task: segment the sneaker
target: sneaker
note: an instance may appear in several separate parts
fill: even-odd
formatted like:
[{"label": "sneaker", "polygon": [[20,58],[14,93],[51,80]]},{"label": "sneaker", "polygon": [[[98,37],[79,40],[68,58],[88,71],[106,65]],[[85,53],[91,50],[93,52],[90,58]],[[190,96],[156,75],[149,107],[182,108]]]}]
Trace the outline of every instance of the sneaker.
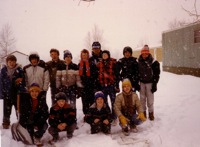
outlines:
[{"label": "sneaker", "polygon": [[114,119],[111,124],[114,126],[118,125],[117,124],[117,119]]}]

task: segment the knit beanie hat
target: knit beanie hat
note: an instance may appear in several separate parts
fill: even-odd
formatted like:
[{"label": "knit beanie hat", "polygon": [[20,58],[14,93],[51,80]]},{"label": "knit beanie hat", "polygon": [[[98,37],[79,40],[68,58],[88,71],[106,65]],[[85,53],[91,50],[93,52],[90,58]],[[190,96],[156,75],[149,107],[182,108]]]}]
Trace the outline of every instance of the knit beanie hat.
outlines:
[{"label": "knit beanie hat", "polygon": [[132,56],[132,48],[128,46],[126,46],[125,48],[124,46],[123,53],[124,56],[125,52],[129,52]]},{"label": "knit beanie hat", "polygon": [[141,54],[149,54],[150,53],[148,45],[144,45],[144,46],[141,51]]},{"label": "knit beanie hat", "polygon": [[40,86],[36,83],[32,83],[29,89],[29,93],[30,92],[34,90],[39,91],[37,92],[41,92],[41,90]]},{"label": "knit beanie hat", "polygon": [[67,100],[67,97],[65,93],[64,92],[60,92],[55,95],[56,101],[61,100]]},{"label": "knit beanie hat", "polygon": [[92,49],[101,49],[101,44],[97,41],[95,42],[93,42],[92,47]]},{"label": "knit beanie hat", "polygon": [[132,89],[132,86],[130,80],[127,78],[123,80],[122,83],[122,88],[126,85],[130,86]]},{"label": "knit beanie hat", "polygon": [[72,59],[72,55],[70,51],[69,50],[65,50],[64,53],[64,59],[67,57],[71,57]]},{"label": "knit beanie hat", "polygon": [[96,101],[96,99],[100,97],[104,99],[105,99],[104,93],[101,91],[97,91],[94,95],[94,101]]}]

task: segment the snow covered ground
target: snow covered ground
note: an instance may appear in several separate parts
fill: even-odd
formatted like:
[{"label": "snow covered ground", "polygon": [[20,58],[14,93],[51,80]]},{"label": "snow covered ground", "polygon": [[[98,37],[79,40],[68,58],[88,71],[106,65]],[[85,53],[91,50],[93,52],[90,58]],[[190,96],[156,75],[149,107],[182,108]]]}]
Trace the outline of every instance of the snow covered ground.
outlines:
[{"label": "snow covered ground", "polygon": [[[125,146],[138,147],[148,146],[151,147],[200,147],[200,117],[199,113],[200,101],[200,78],[195,77],[187,75],[178,75],[166,72],[162,72],[160,80],[158,86],[158,90],[155,95],[155,121],[152,122],[148,120],[139,126],[138,125],[139,133],[131,133],[130,135],[136,138],[146,139],[146,142],[141,142]],[[66,133],[60,133],[61,139],[56,145],[58,147],[97,147],[117,147],[121,146],[116,139],[112,139],[110,135],[105,135],[101,133],[93,135],[90,134],[90,128],[88,124],[82,124],[82,117],[83,119],[81,100],[79,99],[77,100],[78,118],[78,123],[79,129],[76,130],[72,139],[69,140],[65,137]],[[9,130],[1,130],[1,147],[21,147],[25,146],[20,142],[17,142],[12,139],[10,128]],[[119,125],[112,127],[112,133],[120,131]],[[11,117],[12,123],[17,121],[15,115],[14,110]],[[49,139],[50,135],[46,132],[42,140]],[[0,112],[0,123],[2,123],[2,110]],[[50,104],[50,95],[48,92],[48,104]],[[0,108],[2,109],[2,99],[0,102]]]}]

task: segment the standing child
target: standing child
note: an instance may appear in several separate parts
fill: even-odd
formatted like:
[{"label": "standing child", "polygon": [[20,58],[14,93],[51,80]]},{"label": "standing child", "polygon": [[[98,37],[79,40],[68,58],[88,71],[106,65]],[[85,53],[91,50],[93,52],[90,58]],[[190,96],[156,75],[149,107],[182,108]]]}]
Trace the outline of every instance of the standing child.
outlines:
[{"label": "standing child", "polygon": [[25,128],[26,128],[30,135],[35,145],[41,145],[41,139],[43,135],[46,131],[48,127],[47,120],[49,115],[48,108],[48,107],[44,98],[42,98],[40,94],[41,90],[38,84],[34,83],[32,84],[31,84],[29,89],[29,93],[25,98],[21,97],[20,102],[21,107],[20,108],[20,119],[19,123]]},{"label": "standing child", "polygon": [[[132,132],[137,132],[136,125],[138,125],[142,122],[140,121],[145,121],[146,119],[144,116],[142,107],[140,103],[140,101],[136,93],[132,91],[132,87],[131,83],[129,79],[124,79],[122,83],[122,93],[118,94],[115,101],[114,108],[117,116],[118,116],[120,123],[121,128],[122,126],[122,130],[125,135],[129,135],[129,130],[131,129]],[[137,110],[138,116],[136,113]]]},{"label": "standing child", "polygon": [[3,124],[3,129],[8,129],[10,125],[10,117],[12,110],[12,106],[14,105],[16,111],[17,107],[17,94],[22,91],[25,86],[25,82],[24,79],[25,77],[22,68],[15,62],[17,62],[17,58],[13,55],[9,55],[6,59],[6,64],[8,64],[1,69],[0,80],[1,94],[1,99],[3,99],[4,100],[3,105],[3,121],[2,126]]},{"label": "standing child", "polygon": [[51,142],[50,143],[56,142],[59,138],[59,132],[64,131],[66,131],[67,135],[67,138],[72,138],[74,130],[76,129],[76,118],[75,109],[72,108],[70,104],[66,103],[68,102],[67,99],[66,95],[64,92],[60,92],[56,94],[56,99],[57,101],[50,109],[49,124],[50,126],[48,130],[51,135],[52,135],[53,139],[49,141]]},{"label": "standing child", "polygon": [[160,76],[160,63],[156,60],[154,59],[150,53],[148,45],[144,45],[143,49],[141,51],[141,55],[140,55],[138,60],[139,66],[140,87],[140,99],[143,109],[145,117],[146,117],[146,112],[148,107],[148,109],[149,118],[152,122],[154,119],[154,94],[157,90],[157,84],[159,80]]},{"label": "standing child", "polygon": [[89,112],[86,116],[86,122],[90,124],[91,128],[91,134],[93,134],[97,133],[101,131],[105,133],[106,134],[110,134],[111,130],[111,124],[112,120],[111,115],[111,111],[109,107],[104,101],[105,97],[102,91],[99,91],[95,93],[95,103],[89,108]]}]

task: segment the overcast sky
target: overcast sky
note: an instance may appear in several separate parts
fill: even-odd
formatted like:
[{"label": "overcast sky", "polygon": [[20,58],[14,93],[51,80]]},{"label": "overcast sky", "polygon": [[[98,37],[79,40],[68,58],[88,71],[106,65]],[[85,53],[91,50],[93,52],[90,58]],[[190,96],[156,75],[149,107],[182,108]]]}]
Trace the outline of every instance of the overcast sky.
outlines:
[{"label": "overcast sky", "polygon": [[[170,21],[174,20],[175,18],[179,20],[187,20],[191,19],[186,12],[182,10],[181,6],[192,11],[194,0],[114,0],[95,0],[95,2],[88,3],[83,1],[79,4],[79,0],[0,0],[0,29],[4,25],[8,23],[11,25],[14,35],[17,41],[16,46],[17,50],[28,54],[32,51],[37,51],[41,57],[45,58],[49,57],[49,50],[52,48],[56,48],[63,52],[63,50],[68,49],[74,54],[79,54],[81,49],[85,48],[85,39],[89,31],[91,31],[95,24],[103,31],[103,35],[105,48],[113,52],[116,50],[122,50],[126,46],[131,46],[134,50],[141,41],[153,46],[161,45],[161,33],[169,29],[168,25]],[[197,0],[198,11],[200,9],[200,0]]]}]

